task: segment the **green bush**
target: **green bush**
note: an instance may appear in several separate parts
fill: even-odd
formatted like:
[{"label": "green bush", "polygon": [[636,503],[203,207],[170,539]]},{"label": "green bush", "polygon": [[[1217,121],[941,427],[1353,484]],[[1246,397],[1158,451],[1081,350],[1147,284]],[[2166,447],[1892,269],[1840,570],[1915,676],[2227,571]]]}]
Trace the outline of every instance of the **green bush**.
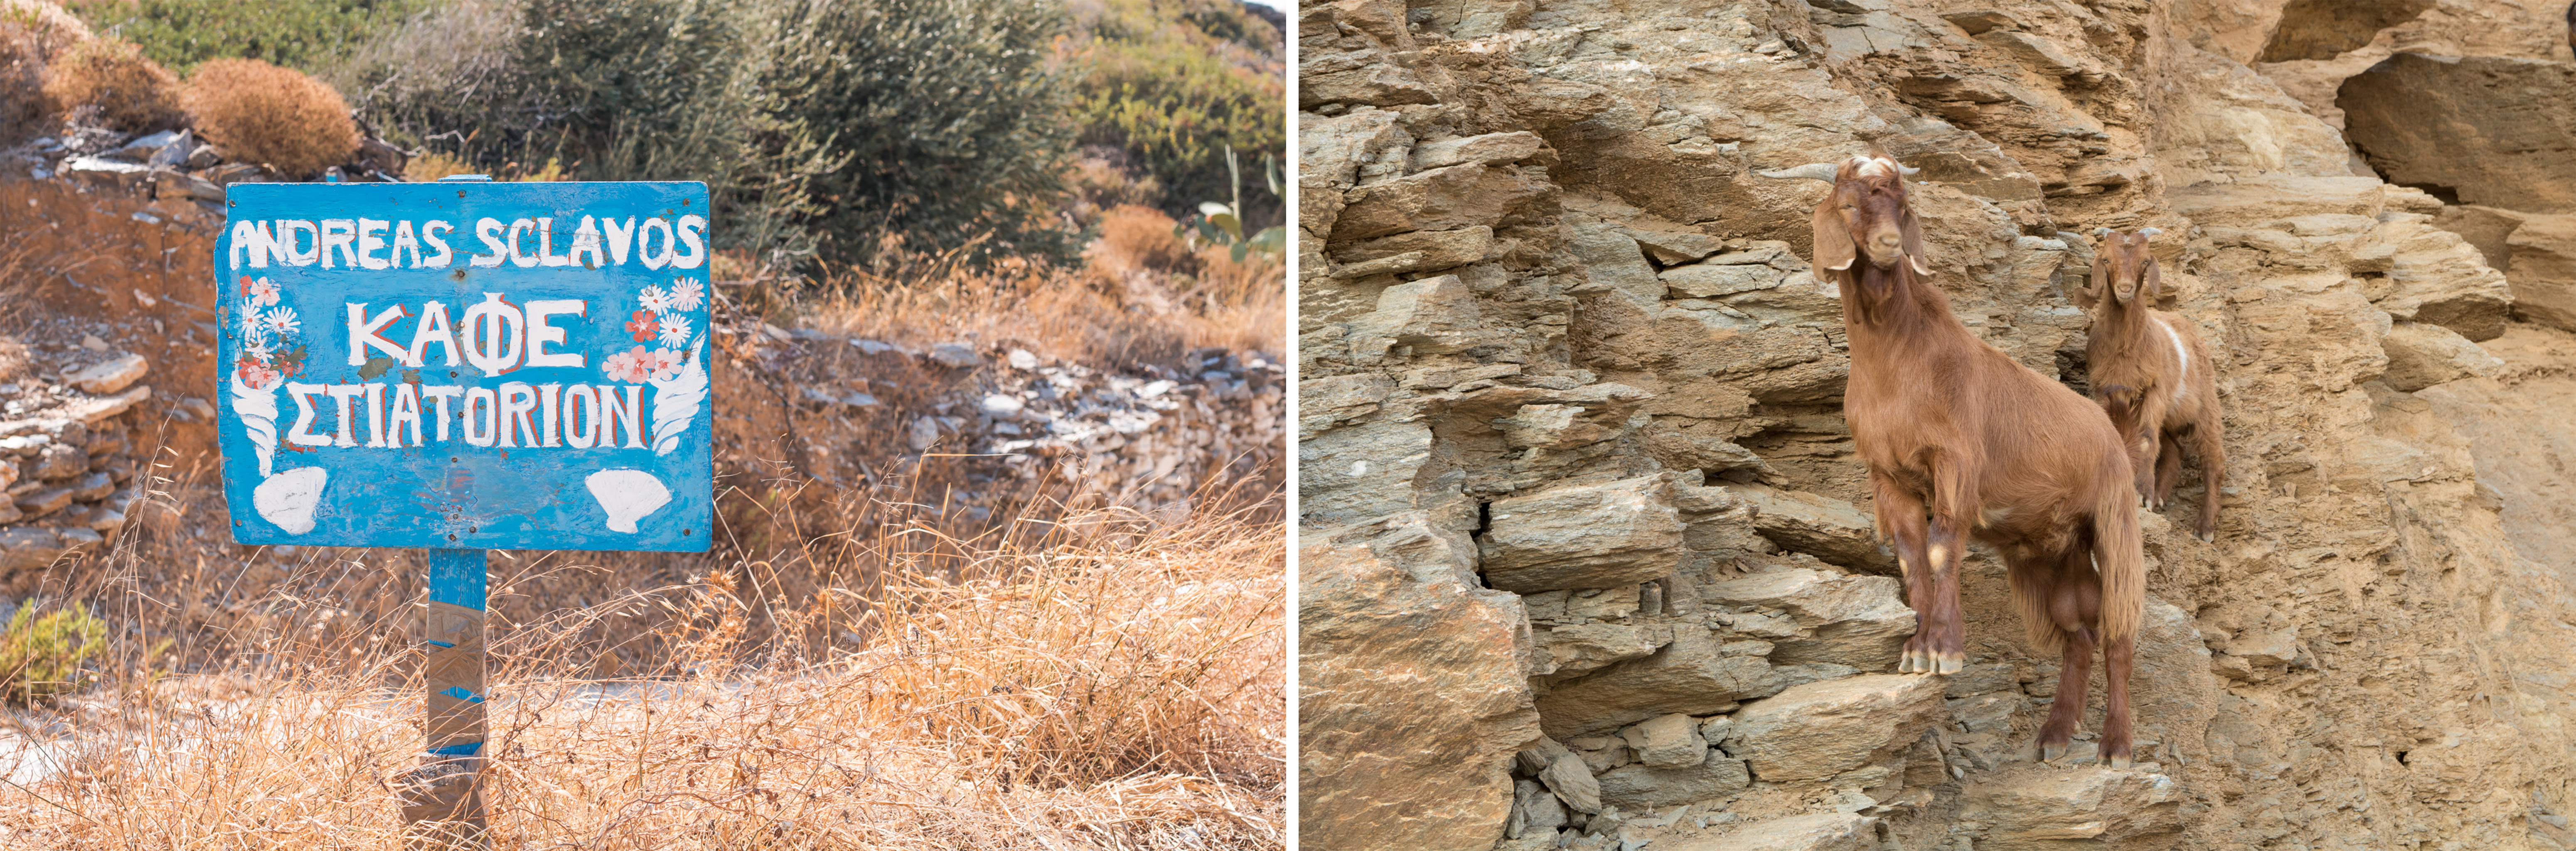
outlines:
[{"label": "green bush", "polygon": [[87,658],[103,651],[107,625],[90,613],[85,606],[74,604],[35,618],[37,607],[31,602],[19,607],[8,623],[5,634],[0,634],[0,696],[23,705],[75,690],[87,680],[81,665]]},{"label": "green bush", "polygon": [[[1082,143],[1120,148],[1166,188],[1162,209],[1177,218],[1188,217],[1201,202],[1227,202],[1235,188],[1223,154],[1230,148],[1256,161],[1264,151],[1285,158],[1284,75],[1274,54],[1277,31],[1232,3],[1221,6],[1198,0],[1159,4],[1130,0],[1111,4],[1090,26],[1091,42],[1075,60],[1081,69],[1073,112]],[[1254,189],[1242,204],[1245,222],[1259,228],[1283,222],[1284,198]]]},{"label": "green bush", "polygon": [[378,28],[427,7],[429,0],[68,0],[61,5],[102,34],[113,33],[140,46],[148,58],[186,74],[207,60],[222,58],[253,58],[288,67],[306,68],[326,60],[370,36]]},{"label": "green bush", "polygon": [[[691,179],[708,181],[717,203],[719,248],[759,248],[772,266],[815,254],[841,261],[865,261],[892,238],[910,250],[945,250],[973,244],[984,253],[1068,253],[1067,241],[1050,219],[1069,139],[1062,113],[1061,83],[1047,71],[1046,46],[1063,29],[1060,16],[1034,1],[888,0],[824,3],[793,0],[524,0],[498,29],[487,23],[503,0],[461,0],[433,19],[392,34],[393,44],[362,48],[358,67],[336,70],[345,90],[369,93],[359,107],[394,136],[502,176],[525,174],[538,163],[560,161],[571,178],[591,180]],[[479,26],[504,34],[480,51],[446,46]]]},{"label": "green bush", "polygon": [[826,235],[825,256],[846,261],[867,259],[883,234],[900,234],[911,250],[951,250],[976,242],[979,253],[1068,256],[1071,247],[1053,218],[1072,144],[1064,116],[1064,82],[1049,68],[1050,45],[1066,26],[1058,4],[1044,0],[875,0],[871,2],[796,1],[783,17],[778,52],[762,77],[774,117],[821,143],[838,167],[814,176],[809,188],[819,210],[810,220]]}]

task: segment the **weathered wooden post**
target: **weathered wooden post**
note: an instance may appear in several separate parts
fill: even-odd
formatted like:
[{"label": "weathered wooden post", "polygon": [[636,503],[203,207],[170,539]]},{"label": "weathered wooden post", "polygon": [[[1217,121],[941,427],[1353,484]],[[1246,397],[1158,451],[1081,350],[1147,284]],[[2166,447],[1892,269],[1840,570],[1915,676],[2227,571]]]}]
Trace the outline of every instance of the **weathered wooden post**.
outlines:
[{"label": "weathered wooden post", "polygon": [[399,789],[405,795],[404,820],[423,827],[420,838],[429,846],[483,845],[487,827],[479,780],[486,729],[483,704],[485,663],[483,627],[487,580],[487,553],[483,550],[429,549],[428,605],[424,621],[426,708],[424,727],[427,743],[422,765],[406,776]]},{"label": "weathered wooden post", "polygon": [[242,544],[428,548],[429,580],[423,631],[426,744],[422,764],[397,782],[415,848],[486,847],[486,553],[488,549],[706,551],[712,534],[708,345],[708,194],[701,183],[494,183],[475,175],[428,184],[236,184],[228,189],[228,222],[215,256],[221,307],[220,440],[232,534]]}]

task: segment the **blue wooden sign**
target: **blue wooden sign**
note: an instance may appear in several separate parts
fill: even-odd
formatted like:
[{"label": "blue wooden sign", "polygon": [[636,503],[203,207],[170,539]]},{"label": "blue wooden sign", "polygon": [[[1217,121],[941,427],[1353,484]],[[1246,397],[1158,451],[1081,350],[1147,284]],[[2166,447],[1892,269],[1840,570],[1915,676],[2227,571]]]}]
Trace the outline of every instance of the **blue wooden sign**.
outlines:
[{"label": "blue wooden sign", "polygon": [[702,182],[538,183],[442,182],[395,184],[237,184],[228,188],[228,221],[215,258],[222,293],[220,442],[233,535],[242,544],[705,552],[712,536],[708,195]]}]

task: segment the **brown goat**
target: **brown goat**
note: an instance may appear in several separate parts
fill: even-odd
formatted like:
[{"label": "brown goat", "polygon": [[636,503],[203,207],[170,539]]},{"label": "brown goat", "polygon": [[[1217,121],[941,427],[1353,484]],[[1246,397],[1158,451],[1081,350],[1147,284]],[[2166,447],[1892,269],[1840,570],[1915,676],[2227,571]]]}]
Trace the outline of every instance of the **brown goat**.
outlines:
[{"label": "brown goat", "polygon": [[2143,556],[2127,454],[2104,412],[2063,385],[2035,373],[1972,334],[1952,313],[1946,294],[1932,284],[1919,221],[1908,203],[1903,167],[1881,154],[1763,174],[1774,178],[1809,177],[1835,184],[1813,215],[1815,275],[1839,285],[1851,362],[1844,409],[1857,453],[1868,467],[1878,526],[1893,542],[1918,624],[1900,663],[1899,672],[1953,674],[1965,664],[1964,624],[1960,611],[1959,565],[1971,536],[1997,549],[2006,564],[2014,602],[2035,645],[2064,654],[2055,702],[2039,737],[2043,759],[2062,757],[2083,714],[2093,650],[2099,644],[2105,655],[2108,701],[2099,754],[2115,768],[2130,764],[2131,740],[2127,687],[2143,601]]},{"label": "brown goat", "polygon": [[2138,495],[2150,510],[2160,509],[2169,498],[2181,471],[2180,438],[2188,437],[2201,466],[2206,490],[2194,534],[2205,542],[2214,540],[2224,473],[2223,425],[2217,394],[2215,365],[2194,325],[2179,315],[2151,308],[2161,294],[2159,266],[2148,250],[2149,239],[2161,232],[2153,227],[2125,235],[2104,227],[2096,230],[2095,262],[2087,286],[2070,294],[2075,304],[2095,314],[2087,348],[2090,384],[2096,397],[2129,447]]}]

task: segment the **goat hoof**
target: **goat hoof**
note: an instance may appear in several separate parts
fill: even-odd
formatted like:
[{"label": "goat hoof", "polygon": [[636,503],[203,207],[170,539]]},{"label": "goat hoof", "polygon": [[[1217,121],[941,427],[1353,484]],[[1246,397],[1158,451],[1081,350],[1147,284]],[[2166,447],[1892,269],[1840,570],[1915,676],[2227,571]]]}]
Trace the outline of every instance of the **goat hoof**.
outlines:
[{"label": "goat hoof", "polygon": [[1922,651],[1909,649],[1904,652],[1901,658],[1898,672],[1907,674],[1916,673],[1929,673],[1929,664],[1924,658]]},{"label": "goat hoof", "polygon": [[1943,675],[1956,674],[1964,668],[1964,654],[1953,652],[1934,654],[1937,661],[1937,673]]},{"label": "goat hoof", "polygon": [[2214,543],[2214,531],[2210,530],[2201,530],[2194,536],[2204,543]]},{"label": "goat hoof", "polygon": [[2109,758],[2108,763],[2112,769],[2121,770],[2127,770],[2131,768],[2132,764],[2132,759],[2127,755],[2117,755]]},{"label": "goat hoof", "polygon": [[2047,744],[2043,743],[2041,747],[2041,762],[2055,763],[2066,754],[2067,744]]}]

